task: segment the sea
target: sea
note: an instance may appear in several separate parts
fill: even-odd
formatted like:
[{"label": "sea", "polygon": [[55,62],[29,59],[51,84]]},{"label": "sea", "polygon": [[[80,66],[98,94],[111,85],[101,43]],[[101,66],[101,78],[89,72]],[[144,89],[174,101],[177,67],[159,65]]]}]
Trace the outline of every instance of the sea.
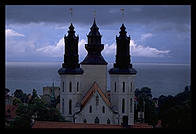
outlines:
[{"label": "sea", "polygon": [[[135,82],[135,87],[140,89],[143,87],[147,87],[151,88],[151,90],[153,97],[158,97],[161,95],[175,95],[180,92],[184,91],[185,86],[190,86],[191,80],[191,69],[190,64],[173,64],[153,63],[134,63],[133,66],[137,71]],[[10,89],[10,94],[13,94],[16,89],[22,89],[24,93],[32,93],[33,89],[36,89],[38,94],[43,95],[43,87],[48,86],[52,86],[53,81],[55,86],[60,86],[60,77],[58,73],[58,69],[61,68],[62,64],[61,62],[6,62],[5,73],[5,79],[6,83],[5,84],[6,88]],[[110,82],[109,74],[107,74],[107,89],[111,89],[109,84]],[[107,66],[108,71],[114,65],[110,62]]]}]

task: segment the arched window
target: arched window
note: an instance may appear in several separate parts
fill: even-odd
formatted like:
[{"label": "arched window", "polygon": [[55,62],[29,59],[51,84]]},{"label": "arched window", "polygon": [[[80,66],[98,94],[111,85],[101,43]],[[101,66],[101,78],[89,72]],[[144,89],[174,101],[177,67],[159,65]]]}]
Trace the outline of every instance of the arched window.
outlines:
[{"label": "arched window", "polygon": [[105,107],[103,105],[102,109],[102,113],[105,113]]},{"label": "arched window", "polygon": [[89,113],[92,113],[92,106],[90,105],[89,109]]},{"label": "arched window", "polygon": [[97,116],[95,119],[95,123],[98,124],[99,124],[99,118]]},{"label": "arched window", "polygon": [[62,112],[64,115],[64,99],[62,99]]},{"label": "arched window", "polygon": [[110,124],[110,119],[108,119],[107,122],[107,124]]},{"label": "arched window", "polygon": [[87,120],[85,119],[82,121],[85,123],[87,123]]},{"label": "arched window", "polygon": [[125,92],[125,82],[123,82],[123,92]]},{"label": "arched window", "polygon": [[77,82],[77,92],[79,92],[79,82]]},{"label": "arched window", "polygon": [[130,111],[132,114],[132,97],[130,100]]},{"label": "arched window", "polygon": [[122,113],[126,112],[125,111],[125,99],[123,97],[122,102]]},{"label": "arched window", "polygon": [[100,104],[99,103],[99,96],[97,94],[96,99],[96,105]]},{"label": "arched window", "polygon": [[72,114],[72,100],[69,100],[69,114]]},{"label": "arched window", "polygon": [[69,86],[69,92],[72,92],[72,83],[70,81]]},{"label": "arched window", "polygon": [[64,82],[63,80],[62,87],[63,88],[62,92],[64,92]]},{"label": "arched window", "polygon": [[116,92],[116,83],[115,81],[114,88],[114,92]]}]

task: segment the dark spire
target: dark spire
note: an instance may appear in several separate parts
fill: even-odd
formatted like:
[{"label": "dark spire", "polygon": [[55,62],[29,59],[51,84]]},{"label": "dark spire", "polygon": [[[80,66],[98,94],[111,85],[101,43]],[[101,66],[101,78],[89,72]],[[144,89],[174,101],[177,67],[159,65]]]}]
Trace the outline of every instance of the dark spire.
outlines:
[{"label": "dark spire", "polygon": [[130,58],[130,35],[129,37],[126,35],[127,31],[126,33],[126,28],[123,23],[120,29],[122,30],[118,33],[120,33],[119,37],[116,37],[117,48],[116,51],[116,63],[114,64],[114,68],[110,69],[109,73],[112,74],[136,74],[136,70],[132,68],[132,66]]},{"label": "dark spire", "polygon": [[107,63],[104,59],[102,55],[101,56],[101,52],[104,48],[104,44],[101,44],[101,37],[102,37],[99,32],[99,28],[97,27],[95,19],[94,20],[93,25],[91,26],[89,34],[87,35],[88,39],[88,44],[85,44],[85,47],[88,52],[88,54],[85,58],[81,63],[82,64],[95,64],[106,65]]},{"label": "dark spire", "polygon": [[71,25],[69,27],[68,36],[65,35],[64,39],[65,43],[65,47],[64,62],[61,69],[58,70],[59,74],[74,74],[83,73],[83,70],[81,69],[79,64],[78,63],[79,59],[78,50],[78,43],[79,37],[77,36],[76,38],[75,34],[74,27],[71,22]]}]

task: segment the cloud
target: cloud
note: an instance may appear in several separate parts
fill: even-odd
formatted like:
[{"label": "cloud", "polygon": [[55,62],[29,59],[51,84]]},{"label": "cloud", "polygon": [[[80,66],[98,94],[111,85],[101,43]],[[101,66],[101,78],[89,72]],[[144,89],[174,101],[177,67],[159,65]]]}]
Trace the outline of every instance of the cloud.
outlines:
[{"label": "cloud", "polygon": [[130,50],[131,55],[135,56],[136,57],[163,57],[167,56],[170,52],[170,50],[159,50],[156,48],[151,47],[147,46],[138,45],[132,40],[130,40],[130,42],[131,52]]},{"label": "cloud", "polygon": [[141,35],[141,40],[144,40],[153,36],[153,34],[151,33],[146,33]]},{"label": "cloud", "polygon": [[[62,57],[64,54],[64,38],[61,38],[56,45],[47,45],[47,46],[36,49],[36,52],[41,55],[43,56],[54,57]],[[85,44],[87,43],[86,40],[82,39],[81,39],[78,44],[78,50],[80,59],[85,57],[87,53],[86,49],[85,48]]]},{"label": "cloud", "polygon": [[[150,47],[148,46],[138,45],[132,40],[130,40],[130,53],[132,56],[139,57],[163,57],[168,56],[168,55],[170,52],[170,50],[160,50],[156,48]],[[116,52],[116,44],[114,43],[110,45],[106,44],[104,47],[103,53],[104,57],[111,57],[115,58]]]},{"label": "cloud", "polygon": [[16,37],[16,36],[20,37],[24,37],[24,35],[17,32],[11,29],[6,29],[6,37]]},{"label": "cloud", "polygon": [[61,57],[63,55],[64,49],[64,38],[60,39],[56,45],[47,45],[47,46],[36,49],[36,53],[37,51],[40,55],[52,57]]}]

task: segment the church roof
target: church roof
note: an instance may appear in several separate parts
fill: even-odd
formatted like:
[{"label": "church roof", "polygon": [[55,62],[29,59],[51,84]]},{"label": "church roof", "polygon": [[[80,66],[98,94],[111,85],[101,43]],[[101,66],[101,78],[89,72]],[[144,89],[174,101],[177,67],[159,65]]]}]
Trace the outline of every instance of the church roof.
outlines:
[{"label": "church roof", "polygon": [[95,81],[92,86],[85,96],[82,100],[81,102],[81,106],[84,107],[87,102],[89,101],[93,94],[97,91],[103,99],[106,104],[110,107],[111,107],[111,104],[107,97],[106,97],[102,91],[99,87],[97,83]]}]

